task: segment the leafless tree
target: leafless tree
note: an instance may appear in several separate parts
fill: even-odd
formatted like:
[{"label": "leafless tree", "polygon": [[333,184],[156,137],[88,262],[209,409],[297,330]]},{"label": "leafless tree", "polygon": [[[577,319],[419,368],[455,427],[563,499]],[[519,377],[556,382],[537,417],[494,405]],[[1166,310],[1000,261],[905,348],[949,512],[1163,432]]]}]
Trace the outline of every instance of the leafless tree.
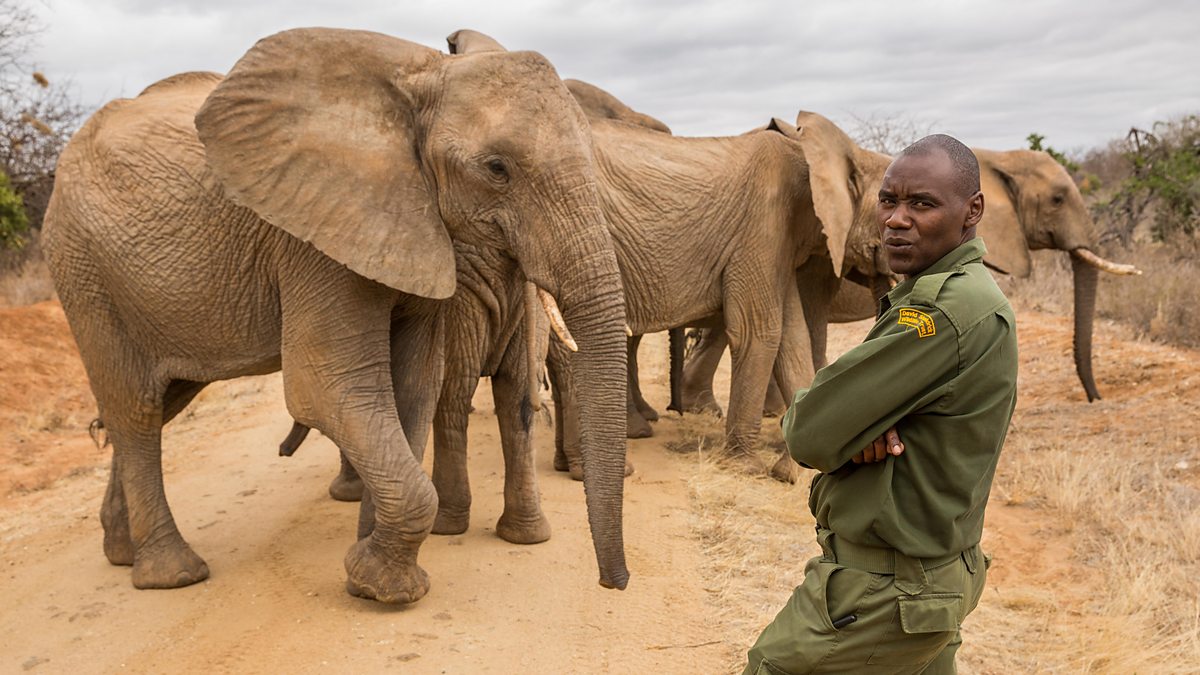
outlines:
[{"label": "leafless tree", "polygon": [[42,27],[34,11],[20,0],[0,0],[0,170],[7,174],[14,189],[22,198],[31,226],[39,227],[53,183],[53,169],[59,153],[69,137],[82,121],[85,111],[69,94],[67,83],[53,83],[37,70],[29,56]]},{"label": "leafless tree", "polygon": [[935,123],[922,121],[900,114],[871,113],[865,116],[852,114],[853,124],[850,135],[861,147],[889,155],[895,155],[913,142],[931,133]]}]

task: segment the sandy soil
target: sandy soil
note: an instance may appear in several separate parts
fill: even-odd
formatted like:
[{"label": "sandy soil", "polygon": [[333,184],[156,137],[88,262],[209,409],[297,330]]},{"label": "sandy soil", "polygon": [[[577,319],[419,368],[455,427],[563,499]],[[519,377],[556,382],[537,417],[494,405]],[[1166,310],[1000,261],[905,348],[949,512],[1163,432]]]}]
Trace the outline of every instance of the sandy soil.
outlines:
[{"label": "sandy soil", "polygon": [[[337,467],[336,448],[316,434],[293,458],[280,458],[274,448],[290,427],[277,375],[212,385],[164,434],[166,488],[182,533],[213,570],[210,580],[185,589],[140,592],[131,587],[128,568],[109,566],[102,553],[98,511],[106,480],[108,451],[95,449],[86,432],[93,404],[60,308],[45,304],[0,311],[0,592],[0,671],[155,672],[371,672],[388,668],[405,673],[550,672],[722,672],[744,646],[716,612],[688,489],[696,461],[667,447],[679,442],[685,424],[671,417],[656,424],[656,437],[629,444],[637,471],[626,484],[626,546],[633,579],[624,593],[600,589],[586,525],[582,486],[551,469],[553,434],[543,425],[536,441],[544,508],[555,530],[550,542],[524,548],[496,538],[493,524],[501,512],[502,462],[487,382],[481,383],[469,436],[474,502],[472,527],[462,536],[431,537],[421,549],[421,563],[432,577],[432,592],[413,606],[396,608],[353,598],[344,592],[343,556],[352,542],[357,506],[329,500],[325,490]],[[1162,399],[1197,401],[1200,377],[1197,353],[1123,340],[1119,327],[1099,326],[1097,352],[1111,361],[1096,370],[1106,401],[1087,407],[1070,368],[1070,323],[1058,317],[1022,313],[1022,399],[1014,434],[1126,434],[1139,424],[1167,424]],[[986,603],[1018,593],[1035,593],[1038,587],[1069,588],[1077,576],[1071,551],[1047,542],[1045,525],[1019,495],[1006,494],[1002,475],[989,512],[985,542],[997,557]],[[654,335],[643,348],[643,382],[651,402],[666,403],[665,341]],[[858,340],[867,327],[856,323],[834,329],[835,353]],[[977,672],[994,672],[977,654],[1000,646],[967,644]],[[1063,620],[1085,626],[1082,594]],[[790,489],[798,510],[805,504],[807,479]],[[1019,607],[1009,616],[990,614],[998,622],[1021,620]]]}]

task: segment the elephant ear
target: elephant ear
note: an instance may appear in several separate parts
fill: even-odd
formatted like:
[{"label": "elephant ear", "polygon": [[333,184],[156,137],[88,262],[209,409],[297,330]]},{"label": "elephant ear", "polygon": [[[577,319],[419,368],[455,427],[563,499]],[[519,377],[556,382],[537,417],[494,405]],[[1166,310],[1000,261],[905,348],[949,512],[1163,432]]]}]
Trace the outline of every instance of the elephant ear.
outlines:
[{"label": "elephant ear", "polygon": [[1021,224],[1018,205],[1020,193],[1018,183],[1011,174],[1002,168],[1004,161],[1003,153],[979,149],[974,149],[980,168],[981,189],[984,194],[984,213],[976,231],[985,241],[988,251],[985,262],[1005,273],[1019,277],[1026,277],[1030,272],[1032,263],[1028,244]]},{"label": "elephant ear", "polygon": [[457,55],[484,52],[504,52],[509,51],[494,39],[487,35],[473,30],[461,29],[447,36],[448,49],[450,54]]},{"label": "elephant ear", "polygon": [[822,226],[835,273],[841,277],[848,237],[853,226],[858,189],[855,181],[854,148],[848,137],[829,120],[818,114],[801,111],[797,118],[800,133],[799,139],[808,167],[809,184],[815,214]]},{"label": "elephant ear", "polygon": [[264,38],[242,57],[199,110],[194,120],[209,163],[231,200],[256,212],[261,218],[311,245],[359,274],[404,292],[432,298],[448,298],[455,289],[455,258],[451,241],[439,214],[431,180],[421,171],[416,122],[420,84],[436,77],[437,63],[444,57],[431,49],[376,33],[328,29],[296,29]]}]

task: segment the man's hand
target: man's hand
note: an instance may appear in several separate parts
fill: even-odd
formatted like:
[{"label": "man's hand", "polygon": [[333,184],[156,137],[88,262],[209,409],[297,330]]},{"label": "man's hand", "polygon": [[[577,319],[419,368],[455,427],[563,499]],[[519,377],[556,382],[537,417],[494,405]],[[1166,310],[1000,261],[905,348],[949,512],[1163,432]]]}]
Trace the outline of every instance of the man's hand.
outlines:
[{"label": "man's hand", "polygon": [[868,445],[858,454],[852,457],[852,462],[856,464],[865,464],[874,463],[884,460],[888,455],[899,456],[905,450],[895,427],[891,427],[881,436]]}]

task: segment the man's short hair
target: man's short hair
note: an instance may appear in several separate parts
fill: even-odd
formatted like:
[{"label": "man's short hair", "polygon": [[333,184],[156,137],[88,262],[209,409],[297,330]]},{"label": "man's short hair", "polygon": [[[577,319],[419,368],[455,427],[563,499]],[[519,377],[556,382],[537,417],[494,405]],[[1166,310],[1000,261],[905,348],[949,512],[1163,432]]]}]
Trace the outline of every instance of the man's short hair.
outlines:
[{"label": "man's short hair", "polygon": [[980,190],[980,172],[977,158],[970,149],[954,137],[944,134],[932,134],[919,139],[901,151],[900,156],[925,155],[939,150],[945,153],[950,159],[956,175],[956,185],[964,198],[969,198]]}]

